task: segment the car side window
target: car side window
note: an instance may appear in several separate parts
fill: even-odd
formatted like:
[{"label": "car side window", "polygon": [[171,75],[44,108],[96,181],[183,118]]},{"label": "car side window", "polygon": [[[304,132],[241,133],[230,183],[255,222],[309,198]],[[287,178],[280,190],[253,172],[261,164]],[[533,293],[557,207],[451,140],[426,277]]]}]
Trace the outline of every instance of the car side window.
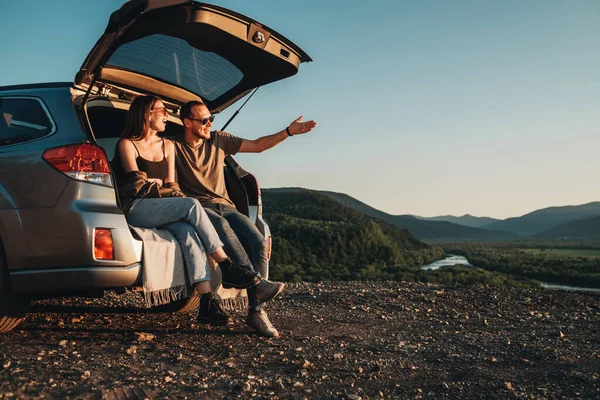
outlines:
[{"label": "car side window", "polygon": [[39,99],[33,98],[0,98],[0,146],[5,146],[17,144],[37,139],[52,133],[54,126],[45,108]]}]

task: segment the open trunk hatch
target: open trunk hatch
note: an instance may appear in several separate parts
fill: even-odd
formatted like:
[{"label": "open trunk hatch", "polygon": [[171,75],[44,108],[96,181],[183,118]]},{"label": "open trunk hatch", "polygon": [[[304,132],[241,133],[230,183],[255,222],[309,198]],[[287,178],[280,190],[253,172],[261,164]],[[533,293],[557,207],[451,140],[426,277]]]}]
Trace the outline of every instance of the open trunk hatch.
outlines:
[{"label": "open trunk hatch", "polygon": [[294,75],[302,62],[312,61],[308,55],[293,43],[269,28],[249,18],[221,7],[185,0],[131,0],[112,14],[105,32],[87,57],[75,79],[75,84],[89,87],[93,83],[113,85],[154,94],[179,104],[192,100],[203,100],[212,112],[219,112],[254,88]]}]

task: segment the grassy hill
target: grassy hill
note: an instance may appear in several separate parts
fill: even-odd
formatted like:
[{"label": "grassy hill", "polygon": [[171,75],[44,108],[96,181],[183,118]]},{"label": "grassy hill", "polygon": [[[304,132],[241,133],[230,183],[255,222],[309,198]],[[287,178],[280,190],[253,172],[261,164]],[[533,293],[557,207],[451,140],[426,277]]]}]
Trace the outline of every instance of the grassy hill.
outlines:
[{"label": "grassy hill", "polygon": [[534,211],[520,217],[509,218],[502,221],[496,222],[485,226],[486,229],[497,229],[512,232],[522,236],[532,236],[568,222],[598,216],[600,216],[600,202],[592,202],[583,205],[551,207]]},{"label": "grassy hill", "polygon": [[[412,235],[421,240],[440,241],[474,240],[478,241],[501,240],[508,240],[516,238],[515,234],[506,232],[474,228],[445,221],[432,221],[420,219],[411,215],[391,215],[376,209],[346,194],[327,191],[313,191],[333,199],[346,206],[369,216],[381,219],[399,228],[408,230]],[[262,193],[279,193],[299,191],[306,189],[294,188],[278,188],[276,189],[264,189]]]},{"label": "grassy hill", "polygon": [[443,249],[419,241],[408,232],[383,221],[368,216],[342,204],[318,192],[306,190],[282,191],[263,190],[262,196],[265,207],[265,218],[268,222],[273,236],[273,252],[271,260],[271,275],[273,279],[290,281],[299,280],[306,281],[328,279],[353,280],[358,279],[378,279],[389,278],[386,268],[398,266],[419,266],[442,257]]}]

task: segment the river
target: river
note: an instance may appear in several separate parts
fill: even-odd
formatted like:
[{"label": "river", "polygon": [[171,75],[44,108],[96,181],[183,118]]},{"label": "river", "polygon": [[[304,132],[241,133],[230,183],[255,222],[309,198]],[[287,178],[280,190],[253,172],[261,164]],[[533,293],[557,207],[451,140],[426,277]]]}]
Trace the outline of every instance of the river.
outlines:
[{"label": "river", "polygon": [[445,266],[462,265],[472,267],[473,265],[469,263],[467,259],[463,256],[448,254],[446,254],[446,258],[434,262],[423,266],[422,265],[421,269],[426,270],[435,270]]},{"label": "river", "polygon": [[[423,266],[422,265],[421,269],[426,270],[435,270],[445,266],[462,265],[470,267],[474,266],[463,256],[450,254],[446,254],[445,258]],[[545,289],[554,290],[586,291],[593,292],[599,292],[600,294],[600,289],[596,288],[579,287],[541,282],[538,281],[539,285]]]}]

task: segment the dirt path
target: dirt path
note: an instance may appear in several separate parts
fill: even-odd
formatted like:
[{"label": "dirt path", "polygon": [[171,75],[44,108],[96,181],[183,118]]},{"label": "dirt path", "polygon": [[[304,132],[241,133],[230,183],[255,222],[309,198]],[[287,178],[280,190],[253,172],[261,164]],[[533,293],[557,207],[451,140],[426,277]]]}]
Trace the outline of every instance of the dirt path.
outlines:
[{"label": "dirt path", "polygon": [[146,312],[136,294],[109,295],[102,299],[62,299],[35,303],[33,312],[17,330],[0,336],[0,398],[95,398],[99,399],[176,398],[363,398],[600,398],[600,295],[550,291],[530,291],[502,288],[476,287],[455,289],[407,283],[351,283],[293,284],[268,307],[269,316],[282,335],[277,339],[259,338],[245,328],[243,315],[237,314],[237,325],[230,331],[197,327],[192,314],[156,314]]}]

